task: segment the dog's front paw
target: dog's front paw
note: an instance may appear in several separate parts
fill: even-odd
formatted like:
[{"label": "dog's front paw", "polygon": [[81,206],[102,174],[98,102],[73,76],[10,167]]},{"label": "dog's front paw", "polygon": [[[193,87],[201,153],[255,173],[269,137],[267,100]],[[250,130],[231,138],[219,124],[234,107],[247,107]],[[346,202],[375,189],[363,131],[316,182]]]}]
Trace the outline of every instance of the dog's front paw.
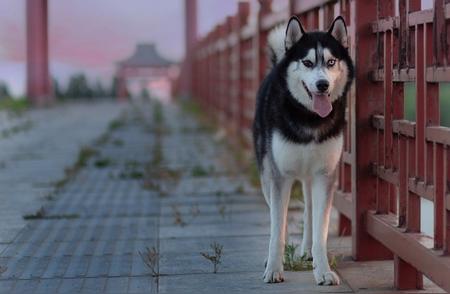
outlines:
[{"label": "dog's front paw", "polygon": [[338,275],[335,272],[331,271],[327,271],[323,272],[316,269],[314,270],[314,274],[317,284],[320,285],[339,285],[340,283],[340,279]]},{"label": "dog's front paw", "polygon": [[284,281],[284,279],[283,270],[281,266],[280,268],[276,267],[266,266],[265,272],[263,278],[263,279],[265,283],[279,283]]}]

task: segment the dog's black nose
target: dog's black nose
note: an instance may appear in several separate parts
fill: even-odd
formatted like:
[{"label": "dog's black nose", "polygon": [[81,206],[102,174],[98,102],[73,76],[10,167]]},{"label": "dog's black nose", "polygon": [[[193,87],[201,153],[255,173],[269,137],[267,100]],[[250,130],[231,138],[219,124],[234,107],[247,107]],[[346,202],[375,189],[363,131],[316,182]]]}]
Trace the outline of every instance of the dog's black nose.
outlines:
[{"label": "dog's black nose", "polygon": [[321,80],[317,81],[316,85],[317,89],[321,92],[326,92],[328,90],[329,86],[329,82],[326,80]]}]

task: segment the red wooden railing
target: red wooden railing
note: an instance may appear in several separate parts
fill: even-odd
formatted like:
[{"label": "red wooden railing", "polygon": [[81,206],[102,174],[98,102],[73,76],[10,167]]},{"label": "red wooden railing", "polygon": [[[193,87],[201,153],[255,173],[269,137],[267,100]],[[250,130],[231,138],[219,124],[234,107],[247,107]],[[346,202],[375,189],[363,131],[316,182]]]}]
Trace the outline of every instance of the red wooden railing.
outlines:
[{"label": "red wooden railing", "polygon": [[[356,65],[356,81],[348,98],[347,125],[345,132],[344,150],[339,168],[339,188],[335,196],[334,204],[341,214],[340,227],[342,233],[352,234],[352,253],[356,260],[394,259],[395,271],[395,286],[400,289],[422,288],[424,274],[445,290],[450,291],[450,196],[448,187],[450,180],[450,166],[449,161],[450,129],[440,126],[440,112],[447,111],[439,107],[439,82],[450,82],[450,69],[447,65],[450,55],[448,48],[450,5],[448,0],[434,0],[434,9],[421,10],[420,0],[386,0],[370,1],[348,0],[335,1],[319,0],[286,0],[286,9],[276,12],[271,10],[271,1],[260,1],[260,9],[256,16],[252,18],[249,2],[240,2],[237,15],[227,18],[226,22],[218,26],[198,43],[194,53],[193,95],[207,112],[228,130],[231,138],[247,147],[251,147],[251,130],[257,87],[267,70],[266,39],[268,31],[278,24],[285,22],[292,13],[298,15],[307,29],[326,29],[336,15],[342,15],[347,22],[350,38],[350,51]],[[434,236],[427,236],[420,232],[420,197],[433,201],[434,209]],[[404,119],[404,82],[416,82],[416,117],[414,122]]]}]

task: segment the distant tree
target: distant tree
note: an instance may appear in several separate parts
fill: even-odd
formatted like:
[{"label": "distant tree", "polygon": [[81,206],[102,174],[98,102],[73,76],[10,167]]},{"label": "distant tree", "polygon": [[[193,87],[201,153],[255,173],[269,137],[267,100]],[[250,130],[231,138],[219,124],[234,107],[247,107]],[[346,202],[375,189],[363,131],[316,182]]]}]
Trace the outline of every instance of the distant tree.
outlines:
[{"label": "distant tree", "polygon": [[95,84],[92,90],[93,93],[93,97],[99,98],[103,98],[109,95],[103,86],[100,80],[97,79]]},{"label": "distant tree", "polygon": [[82,73],[74,75],[70,78],[69,82],[65,96],[68,98],[92,98],[93,96],[93,91],[90,87],[87,80],[86,76]]},{"label": "distant tree", "polygon": [[109,96],[112,98],[116,98],[117,96],[117,92],[118,80],[117,76],[113,76],[111,84],[111,87],[109,91]]},{"label": "distant tree", "polygon": [[53,79],[53,89],[54,95],[57,99],[62,100],[63,100],[67,97],[65,97],[65,92],[61,87],[58,81],[54,78]]},{"label": "distant tree", "polygon": [[10,98],[11,96],[8,86],[5,82],[0,81],[0,99]]}]

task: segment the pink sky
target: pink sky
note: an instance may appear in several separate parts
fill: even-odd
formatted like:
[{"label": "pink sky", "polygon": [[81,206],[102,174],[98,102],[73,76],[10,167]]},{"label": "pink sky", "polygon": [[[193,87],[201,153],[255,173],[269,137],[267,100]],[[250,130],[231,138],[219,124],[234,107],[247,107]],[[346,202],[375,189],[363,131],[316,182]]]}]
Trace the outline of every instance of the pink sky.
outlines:
[{"label": "pink sky", "polygon": [[[184,53],[184,21],[184,0],[134,0],[130,1],[116,0],[49,0],[49,51],[52,75],[64,82],[71,74],[81,71],[85,72],[92,78],[100,78],[105,81],[109,81],[114,70],[114,63],[129,56],[134,50],[136,44],[140,42],[155,42],[161,54],[170,59],[177,61],[182,60]],[[25,78],[25,0],[0,0],[0,80],[7,81],[15,94],[23,94]],[[199,12],[199,33],[204,34],[228,15],[234,14],[237,8],[237,0],[198,0]]]}]

